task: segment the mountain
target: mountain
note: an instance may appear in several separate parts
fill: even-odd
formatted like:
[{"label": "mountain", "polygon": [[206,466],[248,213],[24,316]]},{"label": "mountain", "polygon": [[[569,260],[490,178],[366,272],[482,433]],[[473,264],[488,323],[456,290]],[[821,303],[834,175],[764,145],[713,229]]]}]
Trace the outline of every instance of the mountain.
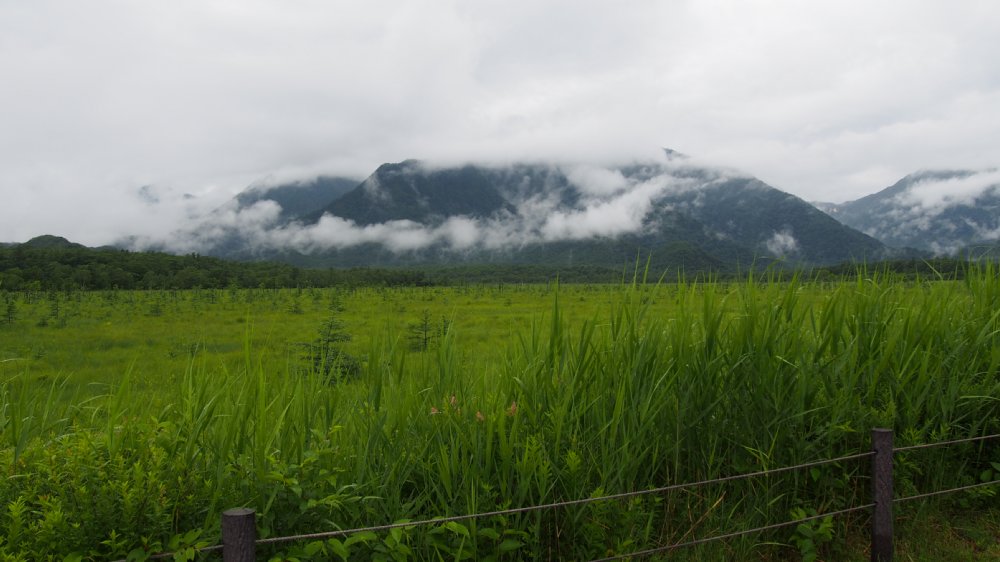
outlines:
[{"label": "mountain", "polygon": [[21,247],[35,249],[83,249],[85,246],[70,241],[63,237],[52,235],[40,235],[29,240],[20,245]]},{"label": "mountain", "polygon": [[485,218],[502,210],[513,211],[499,190],[506,183],[489,170],[469,165],[458,168],[442,169],[425,169],[418,161],[411,160],[395,164],[384,164],[354,190],[335,200],[320,210],[308,214],[307,219],[317,220],[325,213],[351,220],[360,225],[371,225],[393,220],[410,220],[423,223],[429,223],[452,216],[466,216],[476,218]]},{"label": "mountain", "polygon": [[655,269],[724,270],[781,260],[791,264],[813,265],[889,257],[893,252],[875,239],[843,225],[806,202],[747,175],[691,164],[688,158],[671,150],[659,161],[612,167],[519,163],[501,166],[474,165],[443,167],[412,160],[382,165],[353,189],[321,206],[301,205],[299,214],[276,217],[244,204],[226,227],[203,228],[194,238],[204,253],[239,259],[276,259],[306,266],[387,266],[439,264],[530,264],[619,267],[650,255]]},{"label": "mountain", "polygon": [[320,176],[310,181],[296,182],[267,187],[259,186],[251,186],[236,196],[232,204],[237,211],[248,209],[261,201],[272,201],[282,208],[278,219],[283,222],[295,217],[323,208],[358,186],[360,180],[342,177]]},{"label": "mountain", "polygon": [[995,170],[978,171],[964,170],[933,170],[914,173],[903,178],[888,188],[863,198],[838,205],[822,204],[825,211],[845,224],[861,231],[891,246],[915,248],[940,255],[953,254],[965,247],[993,242],[1000,238],[1000,174]]}]

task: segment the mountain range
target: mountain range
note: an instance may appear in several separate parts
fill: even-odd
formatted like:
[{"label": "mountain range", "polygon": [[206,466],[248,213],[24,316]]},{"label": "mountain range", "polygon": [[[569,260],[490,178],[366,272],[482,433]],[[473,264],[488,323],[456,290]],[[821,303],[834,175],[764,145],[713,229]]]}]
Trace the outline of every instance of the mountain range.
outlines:
[{"label": "mountain range", "polygon": [[[741,172],[696,163],[680,153],[666,149],[661,159],[616,166],[572,165],[532,162],[446,166],[415,160],[383,164],[366,178],[322,176],[310,180],[273,185],[253,184],[221,207],[161,239],[127,237],[112,245],[117,248],[200,254],[247,261],[268,260],[309,267],[492,266],[498,265],[619,268],[648,261],[654,270],[735,272],[753,265],[820,266],[856,261],[957,255],[1000,256],[1000,171],[942,170],[917,172],[876,193],[848,203],[808,203]],[[49,244],[54,237],[41,237],[32,244]]]},{"label": "mountain range", "polygon": [[534,163],[439,166],[415,160],[384,164],[362,181],[336,178],[247,190],[197,228],[177,234],[177,239],[203,253],[235,259],[275,259],[308,266],[376,266],[491,263],[620,266],[649,258],[654,269],[723,270],[780,262],[797,265],[817,265],[895,257],[902,254],[873,237],[845,225],[801,199],[772,187],[749,175],[695,164],[675,151],[666,151],[662,160],[612,167]]},{"label": "mountain range", "polygon": [[922,171],[906,176],[888,188],[863,198],[841,204],[818,203],[817,206],[846,225],[859,230],[891,246],[912,248],[938,255],[951,255],[975,246],[994,246],[1000,234],[1000,173],[994,169],[984,171],[962,170]]}]

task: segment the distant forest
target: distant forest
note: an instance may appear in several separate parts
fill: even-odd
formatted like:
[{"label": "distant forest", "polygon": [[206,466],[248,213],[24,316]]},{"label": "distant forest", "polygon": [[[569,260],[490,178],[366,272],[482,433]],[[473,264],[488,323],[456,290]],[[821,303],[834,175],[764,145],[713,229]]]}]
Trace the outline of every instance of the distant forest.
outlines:
[{"label": "distant forest", "polygon": [[[189,289],[326,287],[333,286],[414,286],[495,283],[542,283],[557,280],[566,283],[611,283],[631,280],[637,275],[656,282],[662,272],[644,272],[642,265],[616,270],[595,266],[555,267],[528,265],[493,264],[399,269],[393,268],[306,269],[276,262],[239,262],[192,254],[182,256],[151,252],[134,252],[110,248],[92,249],[53,237],[23,244],[0,247],[0,290],[15,291],[30,290]],[[951,259],[919,260],[914,259],[866,265],[846,264],[804,272],[807,276],[821,279],[851,277],[861,269],[868,271],[890,271],[911,276],[961,278],[967,262]],[[712,272],[675,272],[665,280],[673,281],[680,277],[691,281],[706,275],[718,279],[725,276]],[[771,268],[768,276],[788,276],[790,271]]]},{"label": "distant forest", "polygon": [[23,244],[0,247],[0,290],[46,290],[172,289],[277,288],[346,286],[416,286],[500,282],[547,282],[557,278],[569,282],[613,282],[622,278],[623,272],[587,266],[561,268],[538,266],[492,265],[412,269],[388,268],[308,269],[275,262],[238,262],[194,254],[180,256],[155,252],[137,252],[108,248],[89,248],[54,237],[46,237]]}]

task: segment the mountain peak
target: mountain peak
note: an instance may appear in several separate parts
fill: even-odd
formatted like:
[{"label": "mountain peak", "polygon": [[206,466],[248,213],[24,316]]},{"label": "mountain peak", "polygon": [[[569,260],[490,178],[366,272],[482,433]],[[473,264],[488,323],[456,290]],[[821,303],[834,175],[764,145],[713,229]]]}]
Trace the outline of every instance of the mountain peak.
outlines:
[{"label": "mountain peak", "polygon": [[668,161],[678,161],[687,160],[689,157],[685,154],[667,147],[663,147],[662,149]]}]

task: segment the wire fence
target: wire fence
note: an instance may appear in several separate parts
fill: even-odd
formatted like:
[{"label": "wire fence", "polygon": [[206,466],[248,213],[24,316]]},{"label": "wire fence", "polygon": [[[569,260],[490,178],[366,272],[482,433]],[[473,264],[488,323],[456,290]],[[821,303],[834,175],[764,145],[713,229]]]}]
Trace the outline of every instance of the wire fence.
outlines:
[{"label": "wire fence", "polygon": [[696,546],[713,542],[800,524],[806,522],[868,509],[874,507],[875,503],[871,503],[826,513],[809,516],[803,518],[765,526],[700,539],[624,554],[617,555],[610,557],[590,560],[590,562],[603,562],[630,558],[645,557],[677,549]]},{"label": "wire fence", "polygon": [[[593,560],[599,562],[645,557],[670,551],[801,524],[810,521],[833,517],[866,510],[873,510],[872,548],[873,560],[892,560],[892,544],[891,505],[1000,484],[1000,479],[898,498],[892,497],[892,457],[894,453],[1000,438],[997,434],[901,447],[892,447],[892,434],[890,430],[875,429],[873,433],[873,450],[866,452],[783,467],[649,489],[507,509],[348,529],[256,539],[255,513],[248,509],[229,510],[223,514],[223,540],[221,544],[192,549],[196,552],[225,551],[225,560],[242,561],[255,560],[256,547],[261,545],[337,538],[363,533],[378,533],[402,528],[406,529],[493,517],[513,515],[638,497],[774,475],[836,463],[872,458],[873,502],[764,526],[641,550]],[[876,544],[876,537],[885,538],[884,518],[888,512],[888,544]],[[171,551],[150,556],[149,559],[163,559],[175,556]],[[878,445],[880,439],[889,445],[881,450]],[[239,536],[227,536],[227,528],[238,529],[231,533]],[[232,557],[229,549],[238,550],[239,554]]]},{"label": "wire fence", "polygon": [[938,442],[900,447],[892,449],[895,452],[903,452],[921,449],[933,448],[938,447],[962,443],[989,440],[1000,437],[1000,434],[992,434],[990,435],[960,439]]}]

